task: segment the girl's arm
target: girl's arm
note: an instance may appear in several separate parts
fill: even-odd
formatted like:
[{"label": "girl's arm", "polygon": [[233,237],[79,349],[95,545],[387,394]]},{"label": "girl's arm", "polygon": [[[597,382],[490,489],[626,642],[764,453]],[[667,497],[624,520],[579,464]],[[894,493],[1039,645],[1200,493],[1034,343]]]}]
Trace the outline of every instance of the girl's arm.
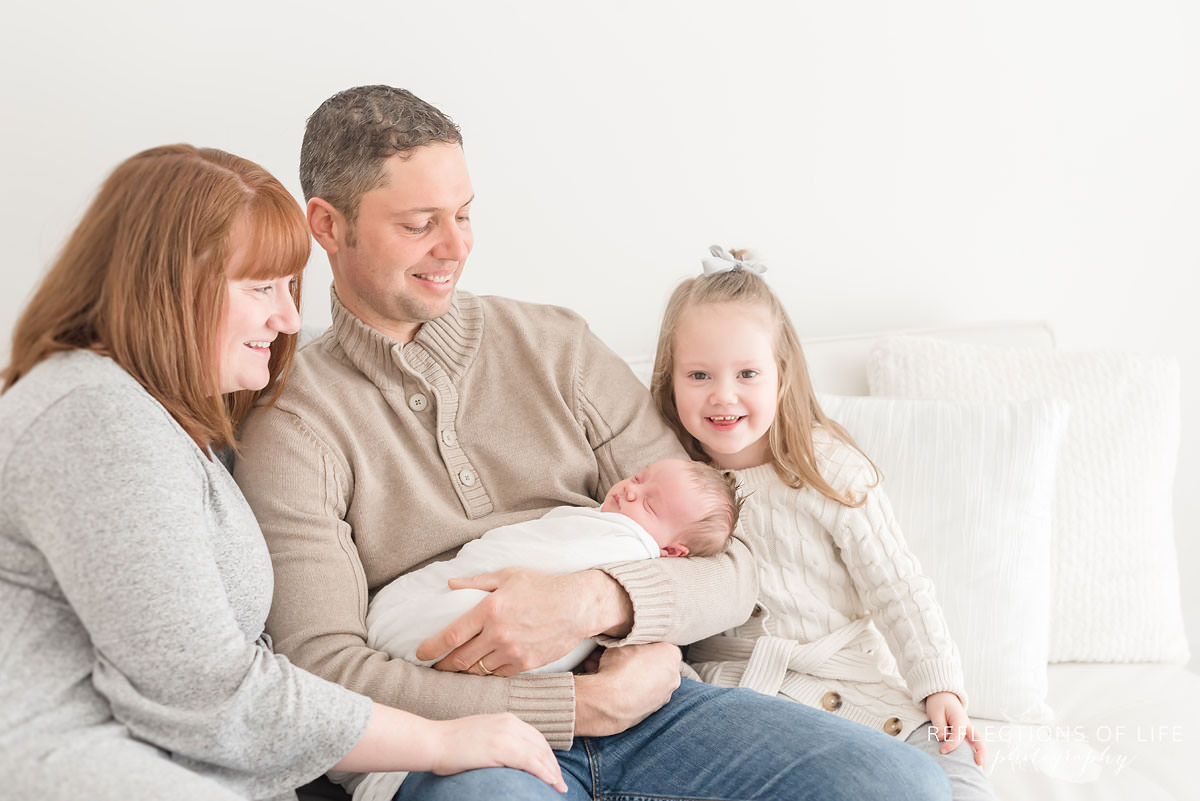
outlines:
[{"label": "girl's arm", "polygon": [[525,770],[561,792],[567,792],[559,766],[545,738],[535,729],[509,713],[474,716],[443,721],[434,721],[379,704],[373,704],[370,721],[361,739],[333,768],[357,772],[376,771],[430,771],[443,776],[471,769],[491,767],[507,767]]},{"label": "girl's arm", "polygon": [[908,546],[884,490],[875,484],[875,473],[859,452],[839,443],[823,449],[822,473],[834,488],[866,501],[856,508],[825,499],[816,513],[820,521],[830,532],[862,602],[886,640],[916,701],[943,691],[950,691],[966,702],[960,658],[931,583]]},{"label": "girl's arm", "polygon": [[967,716],[960,658],[934,594],[932,584],[909,549],[884,491],[875,482],[874,472],[858,452],[838,444],[821,471],[835,488],[842,490],[849,486],[851,495],[865,500],[859,507],[849,507],[826,500],[822,508],[833,511],[829,527],[858,592],[894,653],[915,699],[923,699],[929,717],[943,743],[941,753],[951,753],[965,738],[973,750],[976,764],[985,765],[986,749]]}]

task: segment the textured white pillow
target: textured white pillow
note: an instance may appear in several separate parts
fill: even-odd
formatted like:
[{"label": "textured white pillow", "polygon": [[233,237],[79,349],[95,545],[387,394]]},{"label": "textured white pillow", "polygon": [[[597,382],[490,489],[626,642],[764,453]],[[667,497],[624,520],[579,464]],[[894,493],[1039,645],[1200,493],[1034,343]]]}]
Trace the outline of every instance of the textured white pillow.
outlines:
[{"label": "textured white pillow", "polygon": [[1051,512],[1057,457],[1070,410],[1059,400],[1015,404],[924,401],[863,397],[820,396],[825,413],[842,424],[884,474],[884,487],[909,545],[932,581],[962,658],[970,715],[1033,723],[1050,722],[1053,713],[1046,705],[1049,628]]},{"label": "textured white pillow", "polygon": [[1177,364],[1169,358],[1117,352],[1075,352],[989,347],[918,338],[893,338],[880,342],[869,359],[868,376],[872,394],[916,398],[1015,400],[1058,397],[1070,403],[1072,411],[1059,466],[1054,512],[1051,661],[1151,661],[1184,664],[1188,659],[1173,535],[1172,491],[1179,440],[1179,374]]}]

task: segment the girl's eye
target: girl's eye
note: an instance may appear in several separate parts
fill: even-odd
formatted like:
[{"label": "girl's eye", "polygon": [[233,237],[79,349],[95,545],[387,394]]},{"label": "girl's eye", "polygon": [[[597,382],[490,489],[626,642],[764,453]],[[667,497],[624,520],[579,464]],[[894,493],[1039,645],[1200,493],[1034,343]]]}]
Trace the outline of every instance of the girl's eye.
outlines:
[{"label": "girl's eye", "polygon": [[739,377],[745,379],[752,379],[758,375],[758,371],[751,369],[746,369],[739,372]]},{"label": "girl's eye", "polygon": [[695,380],[703,380],[709,377],[707,373],[702,371],[694,371],[688,374],[688,378]]}]

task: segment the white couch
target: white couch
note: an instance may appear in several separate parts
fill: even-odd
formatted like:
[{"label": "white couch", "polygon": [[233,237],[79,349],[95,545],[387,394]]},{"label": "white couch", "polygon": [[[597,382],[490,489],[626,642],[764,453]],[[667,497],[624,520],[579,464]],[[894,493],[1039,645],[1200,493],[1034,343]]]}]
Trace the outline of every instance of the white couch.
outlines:
[{"label": "white couch", "polygon": [[[1057,662],[1048,664],[1046,703],[1052,712],[1041,724],[974,718],[987,737],[991,775],[1000,801],[1080,801],[1176,799],[1200,798],[1200,761],[1194,752],[1200,743],[1200,677],[1180,665],[1187,659],[1174,638],[1170,647],[1160,648],[1174,664],[1147,662]],[[842,396],[868,395],[868,364],[873,350],[896,335],[880,333],[806,341],[805,352],[817,392]],[[992,346],[1036,350],[1054,349],[1053,333],[1045,323],[1001,323],[954,329],[900,333],[966,344],[963,348]],[[1113,585],[1111,593],[1150,594],[1166,589],[1167,616],[1174,625],[1170,598],[1178,609],[1177,584],[1169,577],[1148,587]],[[989,598],[955,597],[938,588],[942,605],[989,603]],[[1050,583],[1068,581],[1062,574],[1075,568],[1075,561],[1059,556]],[[1078,493],[1065,501],[1076,505],[1090,501]],[[1028,564],[1019,570],[1035,574],[1042,565]],[[1144,532],[1130,531],[1127,535],[1137,543]],[[1142,621],[1151,630],[1160,624],[1148,617]],[[1173,553],[1164,561],[1169,571],[1175,565]],[[1087,643],[1072,645],[1068,646],[1087,653]],[[1030,625],[1030,630],[1044,635],[1046,630]],[[1060,631],[1054,636],[1063,640],[1067,635]],[[885,477],[885,484],[902,476]],[[879,373],[878,354],[873,368]]]}]

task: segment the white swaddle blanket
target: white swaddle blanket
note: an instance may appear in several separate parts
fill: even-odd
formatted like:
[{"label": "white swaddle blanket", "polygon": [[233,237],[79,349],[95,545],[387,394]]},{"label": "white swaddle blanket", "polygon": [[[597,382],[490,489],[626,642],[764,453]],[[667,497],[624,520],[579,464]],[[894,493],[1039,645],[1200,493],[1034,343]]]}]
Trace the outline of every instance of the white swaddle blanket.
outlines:
[{"label": "white swaddle blanket", "polygon": [[[638,523],[619,513],[602,512],[595,508],[562,506],[551,510],[538,519],[495,528],[463,546],[453,559],[430,564],[400,576],[379,590],[367,608],[367,642],[370,647],[417,664],[429,665],[439,660],[418,660],[415,655],[418,646],[476,605],[488,593],[475,589],[450,590],[447,583],[450,578],[464,578],[513,566],[555,573],[569,573],[614,563],[659,557],[660,547]],[[361,774],[329,774],[353,793],[354,801],[390,801],[404,779],[405,772]],[[566,672],[581,663],[595,647],[593,640],[586,640],[562,658],[529,672]]]}]

